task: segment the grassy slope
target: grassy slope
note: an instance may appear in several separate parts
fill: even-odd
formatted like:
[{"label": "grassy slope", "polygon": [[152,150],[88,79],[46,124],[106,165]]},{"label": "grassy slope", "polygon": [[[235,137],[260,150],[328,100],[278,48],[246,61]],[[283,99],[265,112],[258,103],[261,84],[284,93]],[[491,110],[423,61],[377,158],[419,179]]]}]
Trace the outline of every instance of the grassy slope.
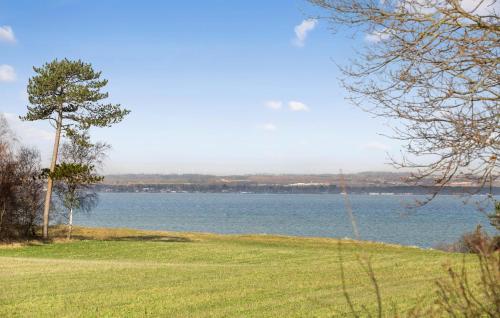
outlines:
[{"label": "grassy slope", "polygon": [[[130,230],[80,229],[76,230],[77,240],[53,244],[12,247],[0,247],[0,316],[72,317],[85,316],[144,316],[195,317],[199,316],[284,317],[329,316],[344,313],[347,309],[342,292],[339,270],[339,247],[336,240],[265,236],[228,236],[205,234],[150,232]],[[358,243],[343,241],[341,248],[350,293],[356,303],[367,304],[372,310],[375,306],[372,287],[356,257],[370,254],[386,304],[397,303],[400,309],[408,308],[425,296],[423,302],[429,302],[434,279],[443,275],[442,264],[448,261],[460,263],[463,256],[432,251],[370,243]]]}]

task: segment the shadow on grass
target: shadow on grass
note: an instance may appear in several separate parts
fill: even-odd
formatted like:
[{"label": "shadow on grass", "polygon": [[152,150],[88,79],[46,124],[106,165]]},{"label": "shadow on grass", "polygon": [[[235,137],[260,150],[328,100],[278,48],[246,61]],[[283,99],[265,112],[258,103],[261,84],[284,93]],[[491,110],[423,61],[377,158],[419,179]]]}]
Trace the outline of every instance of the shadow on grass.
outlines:
[{"label": "shadow on grass", "polygon": [[75,233],[72,235],[71,240],[66,240],[67,232],[65,227],[61,226],[55,226],[50,229],[51,238],[44,240],[41,236],[41,228],[37,236],[24,239],[0,240],[0,248],[16,247],[21,246],[38,246],[60,242],[83,241],[113,241],[136,242],[153,242],[176,243],[185,243],[194,242],[193,240],[187,237],[169,235],[165,234],[133,233],[120,233],[120,231],[115,231],[107,229],[97,229],[93,231],[86,232],[84,228],[75,228]]},{"label": "shadow on grass", "polygon": [[131,236],[117,237],[108,239],[108,240],[117,241],[143,241],[164,242],[192,242],[192,240],[188,238],[184,237],[171,236],[153,235],[142,235],[138,236]]},{"label": "shadow on grass", "polygon": [[114,241],[127,241],[146,242],[150,241],[151,242],[166,242],[164,243],[173,242],[192,242],[192,240],[188,238],[184,237],[173,236],[155,235],[145,235],[127,236],[109,237],[105,237],[101,239],[84,235],[75,235],[71,237],[74,240],[91,240]]}]

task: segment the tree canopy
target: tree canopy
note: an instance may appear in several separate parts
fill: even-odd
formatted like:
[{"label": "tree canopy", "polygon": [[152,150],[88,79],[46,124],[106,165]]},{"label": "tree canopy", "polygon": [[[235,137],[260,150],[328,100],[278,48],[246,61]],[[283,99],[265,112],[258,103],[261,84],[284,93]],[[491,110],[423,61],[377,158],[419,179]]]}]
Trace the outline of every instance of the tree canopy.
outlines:
[{"label": "tree canopy", "polygon": [[395,120],[393,137],[401,141],[404,147],[403,158],[394,158],[394,165],[399,168],[414,168],[411,181],[417,183],[424,178],[433,177],[437,186],[444,187],[458,176],[469,179],[473,184],[481,187],[492,183],[498,176],[500,148],[500,29],[499,6],[496,0],[461,1],[452,0],[308,0],[328,13],[321,18],[330,22],[334,31],[348,26],[363,33],[365,45],[347,65],[341,67],[343,74],[342,82],[352,102],[375,115]]},{"label": "tree canopy", "polygon": [[101,79],[101,73],[94,70],[91,64],[79,61],[71,61],[67,59],[57,60],[57,59],[40,67],[33,67],[36,75],[30,78],[27,90],[30,104],[27,114],[21,118],[28,121],[48,120],[55,125],[58,115],[62,116],[63,124],[63,130],[72,127],[83,129],[87,129],[92,126],[106,127],[119,122],[130,112],[121,108],[120,104],[101,103],[102,100],[108,98],[108,93],[100,91],[109,83],[106,79]]}]

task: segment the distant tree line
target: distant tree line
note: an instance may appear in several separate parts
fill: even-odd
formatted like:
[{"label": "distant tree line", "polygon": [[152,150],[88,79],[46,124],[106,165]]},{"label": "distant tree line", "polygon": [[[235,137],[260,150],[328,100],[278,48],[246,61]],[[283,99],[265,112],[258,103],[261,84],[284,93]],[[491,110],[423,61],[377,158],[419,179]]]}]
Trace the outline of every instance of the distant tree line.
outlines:
[{"label": "distant tree line", "polygon": [[[304,186],[294,185],[252,184],[246,183],[236,184],[232,183],[230,184],[137,184],[121,185],[95,184],[94,189],[98,192],[149,192],[153,193],[164,192],[182,192],[223,193],[225,192],[236,193],[246,192],[251,193],[288,193],[319,194],[323,193],[338,194],[342,192],[342,188],[334,184],[328,185],[312,185]],[[357,187],[347,187],[347,193],[352,194],[386,193],[403,194],[432,194],[436,190],[434,187],[412,186],[361,186]],[[476,193],[478,188],[464,187],[450,187],[442,189],[442,194],[461,194]],[[496,187],[491,190],[495,193],[500,193],[500,188]],[[485,194],[490,190],[482,189],[481,191]]]},{"label": "distant tree line", "polygon": [[239,193],[243,192],[260,193],[338,193],[337,185],[305,186],[306,187],[296,186],[274,185],[237,184],[143,184],[121,185],[110,185],[100,184],[95,186],[96,191],[103,192],[191,192],[214,193],[222,193],[226,192]]}]

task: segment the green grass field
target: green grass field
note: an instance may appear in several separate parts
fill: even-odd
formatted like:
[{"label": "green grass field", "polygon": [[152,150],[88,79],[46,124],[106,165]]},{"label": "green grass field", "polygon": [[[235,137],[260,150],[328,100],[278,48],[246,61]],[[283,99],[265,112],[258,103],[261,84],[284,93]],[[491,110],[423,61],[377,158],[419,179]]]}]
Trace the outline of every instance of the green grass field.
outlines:
[{"label": "green grass field", "polygon": [[70,242],[60,239],[51,244],[5,245],[0,247],[0,317],[142,317],[146,316],[187,317],[323,317],[340,316],[348,311],[342,291],[339,266],[339,251],[343,259],[349,293],[357,304],[365,304],[372,311],[376,306],[372,284],[356,258],[370,256],[381,288],[386,310],[391,311],[394,303],[402,312],[417,303],[424,304],[432,302],[435,279],[445,275],[442,265],[447,262],[461,264],[463,255],[372,243],[342,241],[340,248],[337,239],[303,238],[255,235],[222,235],[77,228],[75,239]]}]

